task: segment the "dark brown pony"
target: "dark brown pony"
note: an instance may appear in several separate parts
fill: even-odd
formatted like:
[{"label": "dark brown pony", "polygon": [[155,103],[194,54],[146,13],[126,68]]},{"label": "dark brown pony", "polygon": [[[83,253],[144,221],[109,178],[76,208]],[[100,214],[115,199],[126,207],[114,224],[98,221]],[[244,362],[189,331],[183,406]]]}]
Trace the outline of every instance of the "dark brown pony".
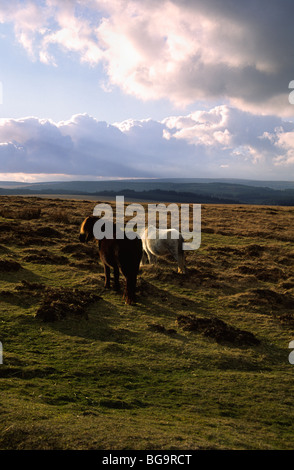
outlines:
[{"label": "dark brown pony", "polygon": [[[121,271],[125,278],[125,288],[123,297],[127,304],[132,304],[135,300],[135,296],[137,277],[142,256],[142,242],[140,238],[136,238],[132,240],[127,238],[126,236],[122,239],[116,239],[116,228],[114,223],[113,228],[113,239],[104,238],[98,241],[98,245],[100,258],[104,266],[105,280],[105,287],[110,288],[110,268],[113,268],[114,272],[114,288],[118,291],[120,286],[119,279],[119,271]],[[80,233],[79,238],[81,242],[87,242],[94,239],[93,227],[94,227],[95,222],[100,218],[95,216],[88,216],[83,222],[80,228]]]}]

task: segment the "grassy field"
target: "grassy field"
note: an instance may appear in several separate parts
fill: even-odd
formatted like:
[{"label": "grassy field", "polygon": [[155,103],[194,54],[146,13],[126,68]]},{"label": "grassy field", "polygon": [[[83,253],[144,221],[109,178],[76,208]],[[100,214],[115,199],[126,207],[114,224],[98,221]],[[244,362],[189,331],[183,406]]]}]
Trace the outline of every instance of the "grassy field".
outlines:
[{"label": "grassy field", "polygon": [[0,366],[0,449],[146,450],[247,449],[294,449],[294,413],[293,382],[294,366],[289,361],[289,342],[294,339],[294,247],[294,208],[238,205],[202,205],[202,241],[199,250],[187,253],[187,275],[177,274],[177,266],[171,259],[161,260],[157,266],[143,266],[138,281],[136,305],[128,306],[123,303],[121,294],[103,288],[103,268],[99,262],[95,242],[85,246],[78,241],[79,227],[84,217],[92,213],[96,201],[10,196],[1,196],[0,201],[0,340],[3,346],[3,362]]}]

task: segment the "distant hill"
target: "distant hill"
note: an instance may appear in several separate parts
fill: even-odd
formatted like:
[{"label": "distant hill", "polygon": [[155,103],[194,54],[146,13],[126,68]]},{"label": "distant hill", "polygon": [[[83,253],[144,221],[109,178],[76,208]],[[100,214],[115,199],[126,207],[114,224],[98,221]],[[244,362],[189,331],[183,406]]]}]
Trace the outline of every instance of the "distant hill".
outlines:
[{"label": "distant hill", "polygon": [[47,194],[74,195],[114,197],[119,194],[129,198],[154,201],[186,203],[239,204],[280,205],[294,206],[294,182],[286,181],[267,181],[220,179],[198,179],[194,178],[176,179],[157,179],[90,181],[49,182],[41,183],[0,182],[0,195],[43,195]]}]

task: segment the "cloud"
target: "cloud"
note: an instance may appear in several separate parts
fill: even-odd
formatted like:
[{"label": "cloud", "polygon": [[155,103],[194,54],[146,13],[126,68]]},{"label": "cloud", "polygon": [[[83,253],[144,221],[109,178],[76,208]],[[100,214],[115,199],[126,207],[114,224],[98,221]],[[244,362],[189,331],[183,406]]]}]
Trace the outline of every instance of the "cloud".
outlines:
[{"label": "cloud", "polygon": [[294,123],[274,116],[260,116],[226,105],[222,105],[206,110],[197,110],[187,115],[168,117],[160,122],[149,119],[143,120],[128,120],[112,124],[100,121],[86,114],[78,114],[66,121],[55,122],[48,120],[29,117],[22,119],[0,119],[0,167],[2,173],[14,175],[14,173],[50,175],[62,175],[67,178],[71,175],[77,178],[120,177],[223,177],[263,179],[288,179],[294,168]]},{"label": "cloud", "polygon": [[11,0],[0,5],[0,21],[12,23],[18,40],[34,59],[58,66],[55,50],[56,46],[64,51],[77,54],[81,60],[93,66],[103,63],[108,79],[108,86],[118,86],[126,93],[144,100],[168,99],[178,106],[184,106],[200,100],[214,103],[218,100],[229,100],[230,104],[243,110],[292,116],[294,111],[288,101],[288,85],[293,78],[293,55],[294,29],[292,24],[294,9],[293,0],[267,0],[266,4],[252,0],[245,2],[233,2],[225,0],[164,0],[160,2],[153,0],[86,0],[82,2],[49,0],[42,2],[35,0]]},{"label": "cloud", "polygon": [[278,155],[274,159],[274,163],[277,167],[280,166],[288,168],[288,170],[294,168],[294,132],[287,132],[283,133],[282,130],[276,134],[278,135],[271,135],[267,137],[272,141],[274,141],[274,145],[278,148]]}]

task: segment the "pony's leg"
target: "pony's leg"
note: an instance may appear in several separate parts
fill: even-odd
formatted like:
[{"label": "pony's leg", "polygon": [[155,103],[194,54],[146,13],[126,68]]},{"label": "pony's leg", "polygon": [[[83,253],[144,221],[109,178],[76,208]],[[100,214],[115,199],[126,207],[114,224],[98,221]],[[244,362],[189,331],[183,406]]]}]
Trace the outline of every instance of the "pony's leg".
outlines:
[{"label": "pony's leg", "polygon": [[137,275],[135,274],[130,274],[132,275],[128,275],[126,278],[125,288],[123,298],[125,301],[125,303],[131,305],[135,300],[136,283],[137,279]]},{"label": "pony's leg", "polygon": [[174,256],[177,261],[178,265],[178,273],[185,274],[185,253],[183,249],[183,237],[181,236],[179,237],[177,245],[176,245],[173,246],[174,252],[175,253]]},{"label": "pony's leg", "polygon": [[177,273],[183,273],[184,271],[183,257],[181,252],[177,247],[173,245],[168,248],[168,250],[170,254],[177,263],[178,267]]},{"label": "pony's leg", "polygon": [[134,303],[135,302],[136,292],[137,278],[139,271],[140,263],[139,259],[138,262],[131,263],[127,266],[123,266],[122,268],[122,272],[125,278],[125,285],[124,289],[123,298],[125,301],[125,303],[130,305]]},{"label": "pony's leg", "polygon": [[151,264],[152,264],[151,256],[152,256],[150,252],[149,251],[145,252],[147,253],[148,263]]},{"label": "pony's leg", "polygon": [[157,264],[157,257],[152,253],[148,251],[147,255],[148,254],[149,265],[150,264]]},{"label": "pony's leg", "polygon": [[179,254],[178,252],[178,273],[185,274],[185,258],[184,253],[182,250]]},{"label": "pony's leg", "polygon": [[143,265],[147,264],[148,261],[149,263],[149,259],[147,254],[145,250],[144,249],[141,260],[141,265]]},{"label": "pony's leg", "polygon": [[105,282],[104,287],[106,288],[110,288],[110,269],[105,263],[104,266]]}]

